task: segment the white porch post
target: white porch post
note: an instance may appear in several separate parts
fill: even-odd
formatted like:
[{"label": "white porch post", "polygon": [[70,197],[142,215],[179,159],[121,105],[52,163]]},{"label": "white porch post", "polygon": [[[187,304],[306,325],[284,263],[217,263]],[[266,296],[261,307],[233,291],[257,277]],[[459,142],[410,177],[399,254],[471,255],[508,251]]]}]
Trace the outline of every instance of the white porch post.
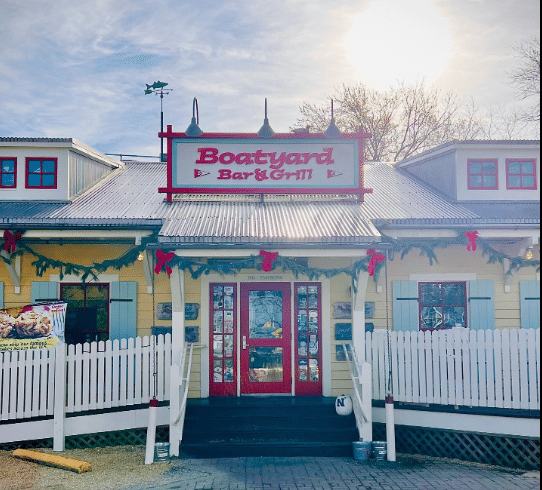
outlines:
[{"label": "white porch post", "polygon": [[53,428],[53,450],[59,452],[65,451],[65,423],[66,401],[65,397],[66,387],[66,344],[60,340],[55,347],[55,368],[54,379],[55,383],[54,388],[54,405]]},{"label": "white porch post", "polygon": [[181,437],[180,430],[180,425],[174,425],[173,423],[180,410],[181,400],[181,382],[183,374],[181,370],[185,367],[180,365],[183,350],[185,343],[185,328],[184,324],[185,316],[184,271],[175,266],[170,275],[170,284],[172,304],[172,363],[170,377],[170,419],[169,430],[170,452],[170,456],[178,456]]},{"label": "white porch post", "polygon": [[372,369],[370,364],[366,362],[365,347],[366,342],[365,325],[365,303],[369,274],[363,271],[358,275],[357,292],[353,292],[352,315],[352,342],[360,364],[361,372],[361,381],[362,385],[361,392],[362,402],[367,412],[368,421],[362,424],[361,435],[362,441],[372,441]]},{"label": "white porch post", "polygon": [[172,364],[179,364],[181,357],[185,342],[185,330],[184,326],[185,316],[185,294],[184,289],[185,285],[184,278],[184,271],[176,266],[172,268],[172,272],[170,276],[170,284],[172,304]]},{"label": "white porch post", "polygon": [[363,271],[358,275],[357,292],[353,291],[352,312],[352,341],[360,363],[364,363],[366,358],[365,353],[365,301],[369,274]]}]

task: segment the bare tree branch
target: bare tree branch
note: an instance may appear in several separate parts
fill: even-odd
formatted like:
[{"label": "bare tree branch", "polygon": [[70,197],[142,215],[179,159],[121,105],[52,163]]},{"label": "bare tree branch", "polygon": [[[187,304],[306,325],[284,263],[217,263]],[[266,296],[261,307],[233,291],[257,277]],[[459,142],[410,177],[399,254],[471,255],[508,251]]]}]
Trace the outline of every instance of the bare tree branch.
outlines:
[{"label": "bare tree branch", "polygon": [[534,38],[530,40],[522,42],[514,48],[516,52],[516,58],[518,61],[518,66],[508,75],[512,84],[516,89],[519,100],[525,100],[534,98],[535,102],[522,116],[525,121],[540,122],[540,38]]}]

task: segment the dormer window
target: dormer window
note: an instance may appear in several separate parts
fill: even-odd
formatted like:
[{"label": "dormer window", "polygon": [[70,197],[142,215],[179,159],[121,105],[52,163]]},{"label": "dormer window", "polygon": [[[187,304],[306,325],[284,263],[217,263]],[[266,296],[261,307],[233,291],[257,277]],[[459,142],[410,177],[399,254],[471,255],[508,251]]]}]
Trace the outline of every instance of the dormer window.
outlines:
[{"label": "dormer window", "polygon": [[537,187],[536,182],[536,170],[535,160],[531,159],[507,159],[506,162],[507,189],[517,189],[536,190]]},{"label": "dormer window", "polygon": [[497,174],[498,164],[497,160],[491,159],[478,159],[476,160],[468,160],[468,188],[472,190],[494,190],[498,189],[498,181]]},{"label": "dormer window", "polygon": [[16,181],[17,159],[15,158],[0,157],[0,188],[16,188]]},{"label": "dormer window", "polygon": [[57,158],[26,158],[26,188],[39,189],[57,189]]}]

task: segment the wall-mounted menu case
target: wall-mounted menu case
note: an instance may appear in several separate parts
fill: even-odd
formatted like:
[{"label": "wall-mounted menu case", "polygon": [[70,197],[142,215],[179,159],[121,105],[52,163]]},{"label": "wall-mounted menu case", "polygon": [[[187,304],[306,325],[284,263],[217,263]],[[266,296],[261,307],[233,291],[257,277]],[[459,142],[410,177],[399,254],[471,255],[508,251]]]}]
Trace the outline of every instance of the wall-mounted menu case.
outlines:
[{"label": "wall-mounted menu case", "polygon": [[232,283],[211,283],[210,288],[210,336],[211,348],[210,369],[211,373],[210,382],[210,394],[217,396],[235,396],[237,391],[236,374],[236,303],[237,299],[236,284]]},{"label": "wall-mounted menu case", "polygon": [[321,327],[322,323],[321,314],[321,285],[317,283],[295,283],[294,296],[295,333],[294,337],[295,345],[295,359],[296,395],[322,395],[322,363],[321,346],[322,338]]}]

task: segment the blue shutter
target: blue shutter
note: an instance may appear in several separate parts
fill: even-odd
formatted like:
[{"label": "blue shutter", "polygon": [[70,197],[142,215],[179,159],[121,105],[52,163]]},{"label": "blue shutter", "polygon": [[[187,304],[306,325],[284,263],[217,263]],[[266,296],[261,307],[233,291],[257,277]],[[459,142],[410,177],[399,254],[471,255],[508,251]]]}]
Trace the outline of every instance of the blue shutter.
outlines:
[{"label": "blue shutter", "polygon": [[469,316],[468,325],[472,330],[476,330],[495,329],[495,312],[494,289],[494,282],[490,280],[484,281],[469,281],[469,308],[468,312]]},{"label": "blue shutter", "polygon": [[393,281],[393,329],[396,331],[419,331],[419,313],[418,290],[418,285],[416,281]]},{"label": "blue shutter", "polygon": [[110,340],[125,338],[136,337],[137,325],[137,282],[114,282],[110,284],[110,314],[109,337]]},{"label": "blue shutter", "polygon": [[520,281],[521,316],[521,328],[540,328],[540,281]]},{"label": "blue shutter", "polygon": [[31,289],[31,304],[57,301],[59,299],[58,284],[57,282],[32,282]]},{"label": "blue shutter", "polygon": [[3,282],[0,282],[0,308],[3,308],[4,306],[4,287]]}]

